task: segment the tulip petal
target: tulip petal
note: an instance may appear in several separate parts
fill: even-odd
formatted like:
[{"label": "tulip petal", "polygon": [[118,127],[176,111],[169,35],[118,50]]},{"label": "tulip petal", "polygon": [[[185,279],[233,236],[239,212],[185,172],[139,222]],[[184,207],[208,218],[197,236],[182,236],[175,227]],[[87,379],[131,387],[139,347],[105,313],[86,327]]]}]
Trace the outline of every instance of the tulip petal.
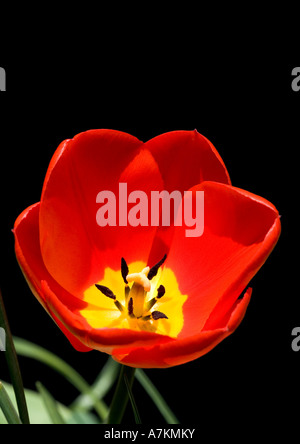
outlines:
[{"label": "tulip petal", "polygon": [[[39,227],[38,229],[40,203],[37,203],[24,210],[17,219],[14,226],[15,246],[16,257],[26,280],[34,295],[67,337],[76,350],[81,351],[89,351],[92,349],[85,346],[72,335],[52,312],[48,305],[43,287],[43,282],[51,282],[53,287],[57,285],[45,267],[41,255],[39,241]],[[61,287],[58,291],[65,292]]]},{"label": "tulip petal", "polygon": [[[142,142],[130,135],[113,130],[92,130],[78,135],[64,144],[50,165],[43,189],[40,213],[40,241],[43,260],[48,270],[57,282],[71,293],[81,297],[85,289],[102,278],[105,267],[109,266],[114,269],[119,269],[122,256],[129,262],[136,260],[147,260],[157,227],[145,226],[119,226],[119,206],[117,205],[116,226],[107,226],[101,227],[97,225],[96,215],[100,206],[96,201],[99,192],[110,191],[117,197],[119,196],[119,183],[127,183],[127,195],[135,190],[144,191],[149,195],[151,190],[161,190],[163,183],[157,165],[149,151],[144,149]],[[125,202],[120,195],[120,201]]]},{"label": "tulip petal", "polygon": [[227,323],[223,327],[219,327],[214,330],[203,331],[197,334],[187,338],[183,338],[168,342],[164,344],[159,344],[153,347],[143,347],[131,349],[114,350],[112,357],[117,361],[125,365],[140,368],[166,368],[172,366],[179,365],[196,359],[207,353],[228,336],[234,332],[242,320],[244,316],[251,297],[251,289],[248,289],[243,298],[235,302],[228,316]]},{"label": "tulip petal", "polygon": [[74,296],[65,290],[54,280],[45,267],[42,260],[39,244],[38,225],[39,207],[39,203],[30,207],[21,214],[16,221],[14,229],[16,255],[21,268],[30,287],[36,297],[70,341],[76,350],[81,351],[88,351],[92,349],[96,349],[110,353],[115,346],[121,347],[135,344],[140,345],[144,343],[153,344],[170,340],[169,336],[164,336],[149,332],[139,332],[123,329],[93,329],[89,326],[84,317],[80,315],[80,312],[87,304]]},{"label": "tulip petal", "polygon": [[[45,285],[44,289],[47,299],[48,304],[52,311],[67,328],[88,347],[111,354],[116,346],[119,350],[125,347],[135,348],[146,344],[152,346],[158,343],[164,343],[172,340],[172,338],[147,331],[137,331],[128,329],[116,328],[93,328],[87,323],[85,318],[80,314],[80,310],[75,310],[70,303],[70,299],[64,300],[53,292],[49,286]],[[73,299],[78,301],[78,297]]]},{"label": "tulip petal", "polygon": [[[211,142],[196,130],[192,131],[173,131],[158,136],[145,143],[145,147],[151,152],[158,166],[164,181],[164,189],[170,193],[177,189],[182,194],[195,185],[205,181],[213,181],[230,184],[230,180],[229,175],[224,163],[219,154]],[[160,226],[157,231],[148,262],[155,263],[164,254],[168,252],[172,241],[174,220],[171,213],[171,227],[166,227]]]},{"label": "tulip petal", "polygon": [[223,161],[215,148],[211,142],[196,130],[192,131],[173,131],[158,136],[145,143],[145,147],[150,151],[156,161],[159,168],[164,179],[164,189],[170,192],[177,190],[183,192],[204,181],[213,181],[230,184],[230,180],[229,175]]},{"label": "tulip petal", "polygon": [[217,325],[220,317],[229,310],[252,278],[263,264],[274,247],[280,234],[280,221],[278,213],[274,206],[263,198],[225,184],[210,182],[205,182],[192,189],[193,193],[197,191],[204,191],[204,231],[201,237],[186,237],[186,229],[184,225],[176,228],[170,252],[165,265],[170,267],[175,274],[182,294],[187,294],[188,298],[183,308],[185,323],[180,336],[189,336],[205,328],[211,330]]}]

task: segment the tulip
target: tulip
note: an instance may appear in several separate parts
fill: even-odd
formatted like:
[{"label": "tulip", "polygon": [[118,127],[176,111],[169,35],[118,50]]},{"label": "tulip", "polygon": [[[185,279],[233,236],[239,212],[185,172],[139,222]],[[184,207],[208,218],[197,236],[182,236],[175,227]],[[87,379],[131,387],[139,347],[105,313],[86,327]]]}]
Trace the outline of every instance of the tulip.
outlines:
[{"label": "tulip", "polygon": [[[98,350],[109,354],[118,362],[134,368],[163,368],[182,364],[202,356],[235,331],[243,318],[250,300],[252,289],[247,287],[250,281],[264,263],[277,242],[280,232],[280,218],[277,210],[270,202],[249,192],[232,186],[225,165],[212,143],[196,131],[176,131],[160,135],[145,143],[128,134],[110,130],[90,130],[60,144],[51,161],[45,178],[40,202],[29,207],[17,218],[14,228],[16,257],[30,288],[44,308],[78,351]],[[170,212],[170,224],[139,223],[139,209],[135,191],[141,192],[150,199],[151,193],[166,191],[170,194],[176,190],[184,196],[177,210],[183,214],[183,207],[193,203],[200,191],[204,197],[204,229],[201,235],[192,237],[186,236],[187,226],[176,223],[176,212]],[[127,184],[126,190],[131,202],[121,200],[104,211],[105,197],[119,196],[120,184]],[[135,212],[135,223],[130,225],[122,209]],[[99,227],[99,207],[103,210]],[[105,195],[98,196],[103,191],[110,191]]]}]

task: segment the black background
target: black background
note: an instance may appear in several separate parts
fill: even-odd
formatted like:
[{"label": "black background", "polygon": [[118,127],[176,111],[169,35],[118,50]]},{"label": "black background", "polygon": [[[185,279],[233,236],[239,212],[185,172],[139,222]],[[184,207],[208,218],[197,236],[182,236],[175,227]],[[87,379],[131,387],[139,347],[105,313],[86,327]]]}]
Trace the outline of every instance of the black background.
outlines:
[{"label": "black background", "polygon": [[[0,65],[6,69],[8,91],[0,93],[0,156],[1,204],[0,283],[13,334],[35,342],[62,357],[92,383],[108,356],[95,351],[83,354],[76,352],[35,299],[27,286],[15,259],[12,229],[15,219],[26,207],[39,200],[45,173],[51,157],[60,142],[88,129],[109,128],[128,132],[144,141],[164,132],[181,129],[190,130],[196,129],[212,141],[222,157],[230,174],[233,185],[263,196],[277,207],[282,217],[282,234],[276,248],[253,281],[253,296],[244,320],[235,333],[202,358],[184,365],[164,370],[152,369],[147,372],[183,424],[197,424],[208,428],[216,424],[243,425],[249,430],[264,424],[265,429],[278,427],[295,415],[294,402],[299,396],[298,377],[300,365],[300,355],[291,350],[291,330],[300,324],[298,285],[298,255],[299,239],[297,234],[298,200],[299,103],[300,94],[291,90],[292,68],[299,65],[299,60],[273,56],[263,50],[260,54],[250,48],[242,57],[239,51],[226,51],[221,59],[214,51],[209,58],[189,47],[171,46],[138,48],[138,39],[135,47],[120,42],[105,52],[103,42],[91,54],[79,47],[76,55],[70,54],[66,42],[60,58],[48,48],[32,52],[28,46],[0,61]],[[67,404],[75,398],[77,392],[62,379],[44,366],[28,359],[20,358],[25,387],[34,388],[37,380],[41,380],[58,400]],[[134,391],[143,422],[147,424],[162,423],[161,417],[137,382]],[[0,378],[8,379],[4,356],[0,353]],[[129,423],[134,423],[130,410],[124,419]]]}]

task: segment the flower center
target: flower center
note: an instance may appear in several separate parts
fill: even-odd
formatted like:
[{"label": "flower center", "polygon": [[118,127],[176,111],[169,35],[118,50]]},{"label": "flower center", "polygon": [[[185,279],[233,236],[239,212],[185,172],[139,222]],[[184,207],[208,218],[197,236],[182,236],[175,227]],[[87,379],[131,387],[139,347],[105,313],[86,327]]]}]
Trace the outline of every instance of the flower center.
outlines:
[{"label": "flower center", "polygon": [[[161,298],[165,293],[165,289],[163,285],[158,288],[156,296],[152,298],[146,302],[147,295],[152,291],[151,280],[156,276],[159,268],[164,262],[166,258],[166,254],[161,261],[160,261],[151,268],[148,266],[143,268],[141,272],[129,274],[129,269],[124,258],[121,261],[121,272],[125,285],[125,306],[118,300],[116,295],[106,286],[95,284],[96,288],[101,291],[104,295],[113,300],[115,305],[123,315],[127,313],[127,316],[132,319],[137,319],[144,321],[163,319],[168,319],[168,317],[162,312],[155,310],[151,312],[152,307],[156,304],[157,300]],[[131,287],[128,285],[132,283]]]},{"label": "flower center", "polygon": [[117,269],[106,267],[102,279],[85,290],[82,297],[83,304],[80,313],[91,328],[99,329],[108,328],[128,329],[136,331],[148,331],[176,338],[182,329],[184,324],[183,306],[188,297],[179,290],[177,278],[172,269],[165,266],[161,267],[165,260],[166,256],[150,269],[145,262],[139,261],[128,264],[122,259],[121,268]]}]

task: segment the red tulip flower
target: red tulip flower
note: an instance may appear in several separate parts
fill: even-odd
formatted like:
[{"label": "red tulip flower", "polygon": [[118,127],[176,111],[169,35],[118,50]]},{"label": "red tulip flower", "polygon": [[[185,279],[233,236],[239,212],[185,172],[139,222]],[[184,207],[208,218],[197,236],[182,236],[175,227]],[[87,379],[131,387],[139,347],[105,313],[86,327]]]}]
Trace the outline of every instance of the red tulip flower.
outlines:
[{"label": "red tulip flower", "polygon": [[[61,143],[52,159],[47,172],[40,202],[28,208],[17,218],[14,229],[16,256],[31,290],[75,348],[80,351],[95,349],[109,354],[120,363],[134,367],[169,367],[193,360],[208,352],[236,329],[245,314],[251,294],[248,284],[266,260],[277,242],[280,232],[279,216],[275,207],[263,198],[231,186],[228,173],[221,158],[211,143],[196,131],[176,131],[161,135],[145,143],[128,134],[109,130],[91,130]],[[163,191],[170,194],[175,190],[182,195],[181,204],[169,216],[169,223],[163,223],[164,214],[161,206],[157,218],[152,220],[152,198]],[[204,214],[204,228],[195,234],[183,218],[197,197],[203,196]],[[189,218],[196,221],[194,209]]]}]

